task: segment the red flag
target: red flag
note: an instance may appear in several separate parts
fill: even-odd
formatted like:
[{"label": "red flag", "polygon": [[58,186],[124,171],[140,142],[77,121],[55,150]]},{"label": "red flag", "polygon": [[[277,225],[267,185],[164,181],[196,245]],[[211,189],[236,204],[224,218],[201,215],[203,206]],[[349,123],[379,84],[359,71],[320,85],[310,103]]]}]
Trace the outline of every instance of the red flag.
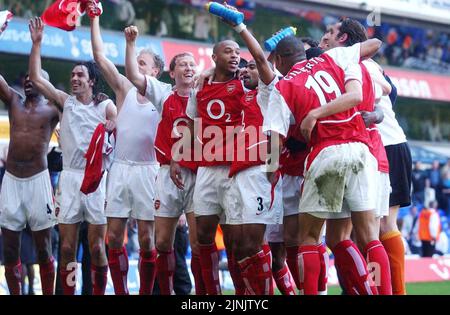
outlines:
[{"label": "red flag", "polygon": [[[42,15],[42,18],[45,24],[62,29],[68,31],[73,31],[76,27],[78,18],[85,14],[87,4],[89,0],[57,0],[46,9]],[[95,15],[99,16],[103,12],[101,4],[98,0],[94,0],[97,5],[94,12],[89,12],[89,15],[95,16]]]}]

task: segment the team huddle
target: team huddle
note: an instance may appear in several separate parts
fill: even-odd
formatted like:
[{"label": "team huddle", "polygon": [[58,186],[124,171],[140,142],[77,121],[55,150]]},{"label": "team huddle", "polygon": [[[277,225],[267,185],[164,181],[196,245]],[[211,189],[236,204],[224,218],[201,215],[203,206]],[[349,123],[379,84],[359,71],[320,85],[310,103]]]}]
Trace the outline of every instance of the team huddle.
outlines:
[{"label": "team huddle", "polygon": [[[274,295],[274,284],[283,295],[326,295],[329,259],[327,247],[332,251],[341,287],[350,295],[405,294],[403,244],[396,223],[398,209],[410,203],[411,157],[405,136],[392,109],[396,95],[395,88],[378,64],[371,59],[381,47],[381,41],[367,38],[366,29],[356,20],[346,19],[328,27],[320,42],[289,36],[282,38],[268,57],[245,25],[224,21],[241,36],[254,59],[247,62],[240,57],[240,46],[229,39],[215,44],[212,57],[215,67],[199,74],[193,53],[183,51],[173,57],[168,66],[173,85],[158,80],[165,69],[162,58],[150,50],[136,51],[137,27],[125,28],[126,54],[125,77],[105,55],[98,16],[91,13],[91,39],[94,62],[79,62],[70,73],[71,94],[56,89],[41,65],[40,50],[45,26],[40,18],[31,19],[29,25],[32,42],[28,75],[24,84],[25,97],[14,91],[0,75],[0,97],[8,108],[10,123],[10,143],[1,195],[0,223],[4,239],[5,276],[11,294],[21,294],[20,232],[29,224],[36,244],[43,294],[54,294],[55,270],[51,249],[51,228],[58,223],[61,246],[59,270],[64,295],[74,295],[76,286],[76,255],[79,225],[84,221],[89,222],[88,235],[94,295],[104,295],[109,271],[116,295],[127,295],[128,254],[123,243],[128,218],[136,218],[138,227],[140,295],[151,294],[156,280],[162,295],[172,295],[175,268],[174,239],[179,217],[186,215],[192,252],[191,267],[197,296],[222,294],[219,273],[219,254],[215,241],[218,225],[222,229],[229,270],[237,295]],[[63,168],[54,197],[46,161],[50,138],[59,121]],[[115,104],[97,88],[102,75],[114,93]],[[95,1],[90,1],[86,10],[96,10]],[[89,192],[83,191],[87,180]]]}]

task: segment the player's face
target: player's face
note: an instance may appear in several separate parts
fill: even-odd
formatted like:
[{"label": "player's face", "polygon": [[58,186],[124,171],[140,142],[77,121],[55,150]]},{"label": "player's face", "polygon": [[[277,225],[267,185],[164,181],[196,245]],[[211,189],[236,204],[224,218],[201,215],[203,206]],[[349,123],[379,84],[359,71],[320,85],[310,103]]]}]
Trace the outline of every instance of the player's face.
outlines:
[{"label": "player's face", "polygon": [[255,89],[258,85],[259,75],[256,65],[255,61],[251,60],[253,61],[248,62],[247,66],[243,68],[242,73],[242,79],[246,88],[251,90]]},{"label": "player's face", "polygon": [[343,46],[342,45],[342,44],[338,37],[340,27],[341,23],[337,23],[332,25],[327,26],[327,29],[321,40],[319,47],[323,49],[324,50],[328,50],[334,48]]},{"label": "player's face", "polygon": [[192,56],[185,56],[177,58],[176,63],[174,70],[169,74],[175,81],[176,85],[190,85],[193,83],[194,75],[196,74],[197,64]]},{"label": "player's face", "polygon": [[25,94],[26,97],[35,96],[39,93],[37,89],[34,86],[28,75],[26,75],[23,87]]},{"label": "player's face", "polygon": [[89,79],[89,74],[88,70],[85,66],[81,65],[78,65],[73,68],[71,75],[71,85],[72,93],[75,95],[83,95],[87,93],[91,90],[92,90],[93,84],[94,86],[93,81]]},{"label": "player's face", "polygon": [[138,55],[137,59],[139,72],[144,75],[147,75],[155,77],[158,75],[158,70],[155,64],[153,56],[147,53],[142,53]]},{"label": "player's face", "polygon": [[216,64],[216,69],[223,72],[228,73],[235,73],[238,69],[239,64],[240,60],[240,49],[238,44],[232,41],[228,41],[222,45],[218,48],[217,53],[213,55],[213,59]]}]

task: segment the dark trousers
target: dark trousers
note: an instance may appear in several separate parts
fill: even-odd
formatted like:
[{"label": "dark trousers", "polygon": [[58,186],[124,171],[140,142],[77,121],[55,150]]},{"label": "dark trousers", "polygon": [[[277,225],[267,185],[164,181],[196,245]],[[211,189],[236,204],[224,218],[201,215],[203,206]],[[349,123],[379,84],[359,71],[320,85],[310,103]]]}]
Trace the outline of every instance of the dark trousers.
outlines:
[{"label": "dark trousers", "polygon": [[422,241],[422,250],[423,256],[421,257],[432,257],[435,252],[435,242],[427,241]]},{"label": "dark trousers", "polygon": [[[177,295],[189,295],[192,289],[192,285],[186,261],[186,256],[188,248],[189,241],[189,237],[187,231],[187,227],[177,227],[175,236],[174,249],[176,261],[176,264],[174,276],[174,290]],[[153,295],[159,295],[160,293],[158,282],[159,281],[155,281]]]}]

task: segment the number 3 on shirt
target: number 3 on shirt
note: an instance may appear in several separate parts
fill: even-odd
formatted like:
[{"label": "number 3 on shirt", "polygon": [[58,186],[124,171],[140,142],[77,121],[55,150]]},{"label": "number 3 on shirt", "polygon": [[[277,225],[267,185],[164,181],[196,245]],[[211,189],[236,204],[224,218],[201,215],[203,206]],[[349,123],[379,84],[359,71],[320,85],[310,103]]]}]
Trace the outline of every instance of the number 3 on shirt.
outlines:
[{"label": "number 3 on shirt", "polygon": [[[227,113],[225,113],[225,106],[224,102],[218,99],[214,99],[210,101],[209,101],[207,105],[207,112],[210,118],[217,120],[221,119],[224,115],[227,117],[225,121],[226,122],[231,122],[231,114]],[[220,108],[220,113],[217,115],[213,114],[211,110],[214,104],[218,104]]]},{"label": "number 3 on shirt", "polygon": [[330,94],[335,92],[335,98],[339,97],[342,94],[337,84],[331,75],[324,71],[319,71],[313,75],[314,77],[310,75],[305,85],[306,88],[314,90],[318,97],[322,107],[328,103],[325,96],[325,93]]}]

